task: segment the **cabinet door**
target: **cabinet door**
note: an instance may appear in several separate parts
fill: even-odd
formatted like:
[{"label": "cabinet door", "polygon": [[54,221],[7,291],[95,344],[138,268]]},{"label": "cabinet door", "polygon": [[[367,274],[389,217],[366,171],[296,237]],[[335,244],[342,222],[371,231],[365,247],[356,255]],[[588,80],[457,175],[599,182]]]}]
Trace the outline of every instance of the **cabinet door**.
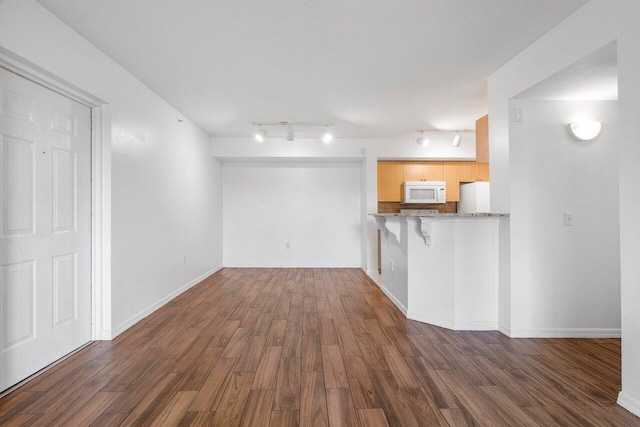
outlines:
[{"label": "cabinet door", "polygon": [[459,167],[457,162],[443,162],[444,179],[446,183],[447,198],[446,196],[447,202],[455,202],[459,201],[460,182],[459,175]]},{"label": "cabinet door", "polygon": [[424,168],[423,163],[417,162],[404,162],[403,167],[404,181],[421,181],[425,179]]},{"label": "cabinet door", "polygon": [[443,162],[426,162],[428,163],[423,163],[424,167],[424,181],[444,181],[444,175]]},{"label": "cabinet door", "polygon": [[404,180],[403,173],[403,162],[378,162],[378,201],[383,202],[401,202],[401,188]]},{"label": "cabinet door", "polygon": [[485,181],[485,182],[490,180],[489,165],[489,163],[477,163],[477,181]]},{"label": "cabinet door", "polygon": [[477,177],[477,166],[475,162],[458,162],[459,172],[459,181],[463,183],[466,182],[475,182]]},{"label": "cabinet door", "polygon": [[404,162],[404,181],[444,181],[443,162]]}]

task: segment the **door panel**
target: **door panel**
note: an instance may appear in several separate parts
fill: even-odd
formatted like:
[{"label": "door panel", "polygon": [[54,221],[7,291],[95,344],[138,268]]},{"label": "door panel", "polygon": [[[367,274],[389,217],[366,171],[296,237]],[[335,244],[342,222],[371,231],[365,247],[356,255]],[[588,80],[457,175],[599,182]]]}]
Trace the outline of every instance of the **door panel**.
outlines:
[{"label": "door panel", "polygon": [[2,99],[0,111],[0,224],[0,321],[0,391],[13,385],[88,342],[91,337],[91,114],[89,108],[0,68],[0,91]]}]

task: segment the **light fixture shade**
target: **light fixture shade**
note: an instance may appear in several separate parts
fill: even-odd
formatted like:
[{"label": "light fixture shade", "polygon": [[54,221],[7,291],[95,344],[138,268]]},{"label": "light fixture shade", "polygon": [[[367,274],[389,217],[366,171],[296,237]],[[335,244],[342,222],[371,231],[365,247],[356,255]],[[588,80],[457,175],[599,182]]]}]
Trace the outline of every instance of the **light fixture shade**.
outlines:
[{"label": "light fixture shade", "polygon": [[461,142],[461,134],[458,132],[457,131],[454,137],[453,142],[454,143],[452,143],[454,147],[459,147]]},{"label": "light fixture shade", "polygon": [[294,141],[294,130],[292,126],[288,126],[287,129],[286,133],[286,137],[287,141]]},{"label": "light fixture shade", "polygon": [[587,141],[591,140],[598,136],[601,130],[601,123],[594,121],[585,121],[583,122],[573,122],[568,124],[567,128],[570,134],[574,137],[580,140]]},{"label": "light fixture shade", "polygon": [[328,129],[325,129],[325,130],[322,134],[321,138],[324,143],[329,143],[332,141],[333,137],[331,133]]},{"label": "light fixture shade", "polygon": [[429,145],[430,142],[429,139],[425,138],[421,135],[421,136],[417,138],[416,142],[417,144],[425,147]]},{"label": "light fixture shade", "polygon": [[260,128],[256,133],[255,135],[255,139],[259,142],[263,142],[266,137],[267,133],[266,129]]}]

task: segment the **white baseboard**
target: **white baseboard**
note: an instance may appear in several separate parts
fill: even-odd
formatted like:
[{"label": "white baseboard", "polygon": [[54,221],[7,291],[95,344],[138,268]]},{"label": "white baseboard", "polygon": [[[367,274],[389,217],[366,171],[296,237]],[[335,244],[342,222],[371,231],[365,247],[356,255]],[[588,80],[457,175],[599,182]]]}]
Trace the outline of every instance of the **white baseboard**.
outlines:
[{"label": "white baseboard", "polygon": [[429,315],[417,312],[411,311],[407,314],[407,318],[440,327],[452,330],[461,331],[495,331],[498,327],[498,323],[494,321],[476,321],[456,322],[450,319],[437,316]]},{"label": "white baseboard", "polygon": [[407,308],[397,300],[393,294],[380,284],[379,286],[382,291],[396,306],[406,317],[407,315]]},{"label": "white baseboard", "polygon": [[512,329],[508,335],[511,338],[621,338],[621,328],[542,328],[540,329]]},{"label": "white baseboard", "polygon": [[630,396],[622,391],[621,391],[618,396],[617,404],[619,405],[633,414],[640,417],[640,400]]},{"label": "white baseboard", "polygon": [[123,323],[112,330],[112,338],[116,337],[138,322],[151,314],[178,296],[216,272],[220,270],[223,266],[218,266],[208,271],[197,277],[168,295],[130,318]]},{"label": "white baseboard", "polygon": [[511,327],[504,324],[499,324],[498,327],[498,331],[504,335],[508,337],[511,337]]},{"label": "white baseboard", "polygon": [[413,311],[407,313],[407,318],[432,325],[444,328],[454,330],[454,322],[449,319],[437,316],[429,315]]}]

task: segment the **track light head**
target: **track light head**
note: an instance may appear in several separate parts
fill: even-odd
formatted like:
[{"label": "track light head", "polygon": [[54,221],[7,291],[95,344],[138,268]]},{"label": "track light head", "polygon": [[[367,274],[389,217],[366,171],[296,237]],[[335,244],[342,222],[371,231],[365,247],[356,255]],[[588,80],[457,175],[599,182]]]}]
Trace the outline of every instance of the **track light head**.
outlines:
[{"label": "track light head", "polygon": [[329,127],[326,127],[322,134],[322,136],[321,138],[324,143],[329,143],[332,141],[333,137],[331,133],[328,128]]},{"label": "track light head", "polygon": [[425,147],[428,146],[430,141],[426,138],[424,138],[423,131],[417,131],[421,134],[420,135],[416,140],[416,142],[417,144]]},{"label": "track light head", "polygon": [[458,130],[455,135],[453,140],[453,144],[451,144],[455,147],[459,147],[461,142],[461,134]]},{"label": "track light head", "polygon": [[266,129],[265,129],[260,126],[259,130],[255,133],[255,139],[259,142],[263,142],[266,137],[267,133]]}]

